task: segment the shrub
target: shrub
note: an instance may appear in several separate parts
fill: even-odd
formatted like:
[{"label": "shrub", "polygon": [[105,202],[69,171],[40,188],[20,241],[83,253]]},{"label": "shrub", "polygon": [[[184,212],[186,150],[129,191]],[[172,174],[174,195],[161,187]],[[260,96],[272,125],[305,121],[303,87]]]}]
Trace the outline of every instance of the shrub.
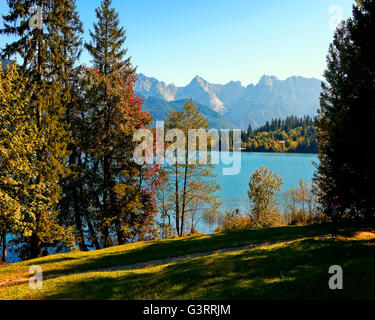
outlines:
[{"label": "shrub", "polygon": [[188,237],[197,236],[201,236],[205,235],[205,234],[198,231],[194,229],[188,234]]},{"label": "shrub", "polygon": [[222,227],[220,225],[215,228],[215,233],[220,233],[224,231]]},{"label": "shrub", "polygon": [[278,204],[275,198],[275,192],[281,191],[282,180],[280,176],[274,173],[267,168],[261,167],[254,172],[250,178],[248,195],[251,205],[251,211],[249,215],[250,227],[253,228],[267,228],[281,225],[281,217],[278,208]]},{"label": "shrub", "polygon": [[228,211],[224,214],[223,223],[223,230],[226,231],[239,230],[248,228],[250,223],[250,218],[242,216],[237,208],[236,210],[232,210]]}]

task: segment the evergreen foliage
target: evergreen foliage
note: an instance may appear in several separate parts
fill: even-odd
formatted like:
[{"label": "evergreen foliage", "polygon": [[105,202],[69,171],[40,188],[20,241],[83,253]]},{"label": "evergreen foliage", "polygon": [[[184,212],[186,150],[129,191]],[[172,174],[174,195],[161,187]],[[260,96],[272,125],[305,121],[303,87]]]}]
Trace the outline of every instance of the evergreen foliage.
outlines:
[{"label": "evergreen foliage", "polygon": [[328,85],[323,85],[323,92],[321,96],[321,107],[319,117],[316,124],[318,129],[318,138],[320,154],[320,165],[315,179],[321,191],[320,199],[323,209],[328,212],[332,202],[342,204],[342,213],[348,214],[353,218],[362,220],[373,221],[375,216],[375,150],[371,146],[375,138],[375,0],[358,0],[353,10],[353,18],[342,23],[336,31],[333,42],[330,46],[325,77]]},{"label": "evergreen foliage", "polygon": [[[49,249],[64,250],[77,244],[83,252],[92,246],[97,249],[114,244],[153,238],[155,209],[154,191],[159,183],[159,168],[135,165],[132,156],[136,145],[132,136],[135,130],[149,127],[153,118],[143,111],[143,101],[135,95],[133,88],[136,80],[135,72],[123,46],[126,39],[124,27],[120,27],[119,16],[111,6],[111,1],[103,0],[97,11],[97,21],[91,34],[92,42],[84,45],[93,58],[93,68],[86,68],[77,64],[83,48],[83,31],[75,0],[22,0],[12,1],[8,0],[9,13],[3,16],[4,26],[0,33],[13,36],[12,41],[2,49],[3,59],[20,59],[19,67],[14,66],[1,75],[1,86],[0,195],[1,199],[0,220],[1,243],[4,250],[3,260],[6,260],[6,234],[11,233],[16,237],[18,252],[21,258],[35,258],[49,253]],[[31,9],[36,6],[42,8],[42,28],[31,28],[29,24],[34,14]],[[20,150],[22,144],[26,150]]]},{"label": "evergreen foliage", "polygon": [[[69,28],[65,23],[73,18],[73,10],[69,10],[68,1],[46,0],[35,1],[23,0],[12,1],[8,0],[10,12],[3,16],[4,22],[4,28],[0,30],[0,34],[12,35],[16,39],[11,43],[7,44],[3,51],[3,56],[8,58],[15,57],[20,57],[22,61],[22,66],[20,70],[26,77],[26,88],[33,88],[33,93],[30,103],[29,115],[33,117],[33,122],[37,128],[37,132],[40,143],[34,155],[34,164],[39,175],[33,182],[36,190],[35,195],[38,204],[30,208],[34,217],[32,234],[28,241],[28,252],[26,256],[33,258],[42,256],[42,248],[52,244],[57,240],[52,237],[60,229],[57,220],[57,204],[61,197],[61,188],[59,184],[60,179],[68,174],[66,161],[68,154],[67,146],[70,138],[68,126],[63,120],[66,109],[66,104],[64,100],[64,89],[57,79],[61,79],[62,73],[62,68],[68,58],[64,55],[65,43],[63,38]],[[33,15],[31,8],[37,5],[43,9],[43,29],[29,28],[29,20]],[[62,15],[66,19],[61,19]]]},{"label": "evergreen foliage", "polygon": [[97,21],[94,25],[94,32],[90,32],[92,41],[85,45],[93,59],[93,69],[87,71],[88,82],[85,99],[87,115],[88,143],[86,152],[95,167],[93,174],[97,183],[95,192],[97,210],[104,248],[113,244],[112,231],[116,234],[118,245],[129,241],[144,240],[151,236],[156,211],[153,199],[154,184],[158,182],[154,178],[158,169],[136,165],[132,159],[134,150],[136,146],[133,140],[133,135],[136,130],[146,128],[152,124],[152,117],[142,110],[143,101],[136,96],[133,89],[136,81],[135,70],[131,65],[130,58],[125,58],[127,51],[123,46],[126,39],[124,27],[120,27],[118,14],[111,6],[111,0],[103,0],[96,12]]}]

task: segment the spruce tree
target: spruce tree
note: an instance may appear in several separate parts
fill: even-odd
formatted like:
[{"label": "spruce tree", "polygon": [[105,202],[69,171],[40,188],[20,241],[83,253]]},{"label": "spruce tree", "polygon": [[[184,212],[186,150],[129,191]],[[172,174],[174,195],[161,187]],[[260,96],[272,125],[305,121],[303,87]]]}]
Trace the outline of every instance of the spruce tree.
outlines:
[{"label": "spruce tree", "polygon": [[69,171],[67,176],[62,180],[60,184],[62,188],[62,199],[59,204],[60,220],[62,220],[66,226],[73,225],[76,230],[76,237],[80,250],[87,251],[84,228],[83,217],[87,209],[87,205],[83,196],[79,194],[82,189],[82,177],[85,171],[85,166],[81,164],[82,144],[82,140],[81,133],[84,129],[84,123],[81,118],[83,103],[80,83],[82,76],[82,67],[77,65],[82,51],[83,41],[82,39],[83,31],[82,23],[77,12],[75,0],[56,0],[52,3],[51,14],[59,20],[59,24],[51,25],[49,30],[51,35],[50,40],[53,43],[54,53],[49,60],[50,66],[49,70],[52,76],[59,85],[61,91],[60,95],[62,103],[65,107],[65,112],[63,118],[64,123],[69,126],[71,137],[67,149],[69,153],[68,163]]},{"label": "spruce tree", "polygon": [[97,22],[93,24],[94,32],[90,31],[91,42],[85,44],[86,49],[87,49],[92,57],[92,64],[99,70],[100,74],[107,76],[111,74],[116,69],[126,68],[130,70],[130,58],[125,59],[128,50],[123,47],[126,40],[126,32],[124,28],[120,26],[119,16],[115,9],[111,8],[112,0],[103,0],[99,8],[96,9],[96,14]]},{"label": "spruce tree", "polygon": [[321,96],[321,106],[319,118],[317,122],[318,138],[320,153],[320,164],[318,168],[318,173],[315,179],[321,189],[321,203],[328,212],[331,202],[339,202],[343,205],[344,211],[354,218],[373,221],[375,212],[375,196],[373,191],[375,187],[375,152],[371,145],[375,138],[375,44],[375,0],[358,0],[353,12],[353,18],[342,23],[335,33],[334,40],[330,47],[325,76],[327,84],[323,84],[323,92]]},{"label": "spruce tree", "polygon": [[247,132],[247,138],[251,138],[251,137],[253,134],[253,132],[251,124],[249,124]]},{"label": "spruce tree", "polygon": [[91,42],[85,45],[91,55],[94,68],[89,71],[90,84],[87,89],[86,96],[87,109],[90,116],[90,145],[87,152],[97,166],[98,189],[96,193],[104,245],[106,247],[113,244],[111,230],[116,232],[118,244],[135,240],[135,233],[138,237],[143,232],[141,228],[134,228],[136,224],[144,227],[152,224],[152,219],[147,219],[154,214],[154,207],[150,193],[145,191],[144,187],[147,175],[147,169],[138,166],[131,160],[135,146],[133,140],[133,134],[136,129],[149,126],[152,120],[151,116],[142,111],[142,100],[136,96],[133,90],[136,79],[135,70],[130,63],[130,58],[125,58],[127,51],[123,46],[126,39],[125,29],[120,24],[118,13],[112,8],[110,0],[103,0],[96,12],[97,21],[94,25],[94,32],[90,32]]},{"label": "spruce tree", "polygon": [[[108,84],[108,79],[116,67],[118,67],[122,64],[126,50],[123,49],[123,45],[126,39],[124,29],[119,26],[119,19],[118,14],[113,7],[111,8],[111,0],[103,0],[99,8],[96,9],[96,14],[97,22],[93,24],[94,32],[90,31],[91,42],[84,45],[92,57],[93,66],[99,71],[92,75],[97,79],[94,91],[89,92],[89,100],[92,104],[91,106],[98,109],[93,111],[95,124],[93,128],[93,136],[96,140],[94,143],[99,147],[96,151],[95,157],[99,159],[103,171],[102,192],[102,230],[104,238],[104,246],[107,247],[112,244],[109,232],[109,229],[112,221],[110,217],[116,216],[114,205],[115,201],[115,194],[113,190],[115,184],[111,167],[112,163],[111,140],[110,142],[112,115],[113,106],[108,103],[110,99]],[[102,129],[97,133],[96,128]],[[96,116],[101,113],[100,117]]]}]

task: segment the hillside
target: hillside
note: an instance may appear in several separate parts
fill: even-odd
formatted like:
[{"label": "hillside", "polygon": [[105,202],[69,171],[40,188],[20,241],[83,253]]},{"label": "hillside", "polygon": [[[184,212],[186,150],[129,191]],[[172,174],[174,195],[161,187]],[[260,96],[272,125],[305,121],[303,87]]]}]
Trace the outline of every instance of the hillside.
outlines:
[{"label": "hillside", "polygon": [[[201,299],[336,299],[341,298],[374,299],[375,276],[371,270],[375,262],[375,234],[345,230],[337,240],[326,236],[329,232],[329,225],[315,225],[304,227],[288,227],[271,229],[249,230],[173,240],[137,243],[87,253],[77,252],[66,254],[61,254],[1,267],[0,278],[0,299]],[[180,261],[167,263],[157,266],[137,267],[133,270],[122,270],[118,267],[133,263],[171,257],[224,248],[237,247],[250,244],[263,244],[259,247],[228,252],[213,253],[209,256],[193,257]],[[331,265],[341,265],[345,273],[345,290],[331,291],[327,285],[329,277],[328,270]],[[27,281],[27,271],[30,265],[39,265],[43,268],[45,280],[43,284],[43,290],[30,291]],[[25,279],[24,284],[11,285],[10,279],[15,280]],[[8,280],[8,285],[4,286],[4,280]],[[278,241],[284,242],[272,244]]]},{"label": "hillside", "polygon": [[314,124],[314,119],[307,117],[302,118],[292,117],[288,117],[285,119],[274,119],[270,122],[267,121],[266,124],[254,130],[249,125],[247,132],[242,132],[242,143],[244,149],[249,152],[280,152],[303,153],[318,153],[318,147],[316,130]]}]

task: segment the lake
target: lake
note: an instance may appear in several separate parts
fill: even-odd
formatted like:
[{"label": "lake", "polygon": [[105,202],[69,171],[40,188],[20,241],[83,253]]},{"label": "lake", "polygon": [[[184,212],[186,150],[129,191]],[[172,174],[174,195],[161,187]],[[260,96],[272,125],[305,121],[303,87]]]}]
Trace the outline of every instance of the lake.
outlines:
[{"label": "lake", "polygon": [[[266,167],[281,176],[283,183],[281,192],[277,196],[277,200],[281,201],[283,193],[288,191],[291,188],[298,188],[300,179],[311,183],[314,173],[316,169],[312,162],[318,162],[318,154],[300,154],[262,153],[244,153],[241,154],[241,170],[240,174],[231,176],[226,176],[222,174],[223,165],[216,165],[213,171],[217,175],[216,179],[222,188],[217,193],[223,203],[222,210],[239,209],[243,212],[249,211],[249,202],[247,194],[249,188],[248,184],[252,173],[258,168],[262,166]],[[216,226],[210,226],[202,221],[197,226],[198,231],[206,233],[212,233]]]}]

